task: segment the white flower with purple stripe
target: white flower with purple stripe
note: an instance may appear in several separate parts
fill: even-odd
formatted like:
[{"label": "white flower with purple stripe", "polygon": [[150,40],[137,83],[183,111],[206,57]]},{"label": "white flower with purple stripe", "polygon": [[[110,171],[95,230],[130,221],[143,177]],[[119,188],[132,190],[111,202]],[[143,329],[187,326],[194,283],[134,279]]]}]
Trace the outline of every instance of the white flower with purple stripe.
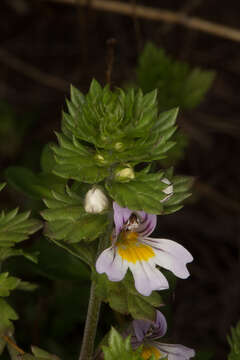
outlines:
[{"label": "white flower with purple stripe", "polygon": [[185,265],[193,260],[191,254],[181,245],[171,240],[165,239],[152,238],[148,237],[155,229],[157,220],[157,216],[152,214],[148,214],[143,211],[133,211],[127,208],[122,208],[115,201],[113,204],[115,229],[112,241],[112,246],[103,251],[98,258],[96,264],[96,269],[98,273],[106,273],[110,281],[122,281],[129,267],[133,275],[137,291],[145,296],[149,296],[153,290],[163,290],[169,288],[168,281],[156,266],[162,267],[173,272],[175,276],[184,279],[190,275]]},{"label": "white flower with purple stripe", "polygon": [[143,359],[149,359],[153,354],[157,360],[165,358],[167,356],[168,360],[187,360],[195,356],[195,352],[194,350],[179,344],[173,344],[161,343],[157,340],[165,335],[167,330],[167,325],[166,320],[164,316],[160,311],[156,311],[156,321],[144,320],[135,320],[132,322],[132,326],[129,333],[132,333],[131,342],[134,349],[143,344],[143,347],[141,355]]}]

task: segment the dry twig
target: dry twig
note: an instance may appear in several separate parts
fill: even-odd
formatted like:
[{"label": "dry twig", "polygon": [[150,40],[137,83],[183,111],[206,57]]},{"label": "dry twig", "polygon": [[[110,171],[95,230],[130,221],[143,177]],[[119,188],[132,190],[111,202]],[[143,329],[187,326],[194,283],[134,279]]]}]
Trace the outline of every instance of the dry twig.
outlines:
[{"label": "dry twig", "polygon": [[12,338],[6,335],[2,335],[3,340],[13,348],[21,355],[24,355],[25,353],[22,349],[18,347],[16,343],[11,339]]},{"label": "dry twig", "polygon": [[69,87],[69,83],[66,81],[55,76],[43,72],[34,66],[18,58],[2,48],[0,48],[0,62],[4,63],[7,66],[44,85],[48,87],[63,91],[64,92],[68,91]]},{"label": "dry twig", "polygon": [[[171,23],[183,25],[183,26],[210,34],[235,41],[240,42],[240,30],[208,21],[195,17],[189,17],[181,12],[175,12],[156,8],[137,5],[138,6],[134,7],[130,4],[118,1],[106,0],[91,0],[91,7],[95,9],[109,12],[113,12],[125,15],[132,16],[136,16],[140,18],[148,19],[154,21],[163,21],[167,23]],[[87,0],[65,0],[51,0],[49,1],[73,5],[85,6],[87,4]]]}]

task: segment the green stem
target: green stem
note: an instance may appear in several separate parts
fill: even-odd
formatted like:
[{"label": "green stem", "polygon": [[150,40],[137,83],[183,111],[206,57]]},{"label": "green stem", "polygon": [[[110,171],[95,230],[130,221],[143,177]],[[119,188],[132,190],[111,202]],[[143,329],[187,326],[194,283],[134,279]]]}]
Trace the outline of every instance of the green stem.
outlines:
[{"label": "green stem", "polygon": [[[95,281],[92,281],[90,293],[86,323],[85,324],[84,334],[82,344],[79,360],[91,360],[93,355],[95,337],[98,323],[100,310],[101,306],[101,302],[100,298],[96,295],[96,285]],[[99,241],[99,245],[98,249],[97,256],[109,245],[110,235],[112,231],[112,222],[113,224],[112,216],[112,212],[109,217],[109,227],[106,236]]]},{"label": "green stem", "polygon": [[84,334],[81,351],[80,353],[79,360],[83,360],[92,359],[92,356],[94,348],[94,342],[98,323],[101,304],[101,300],[96,296],[96,285],[94,281],[93,281],[91,286],[89,302],[86,322],[85,325]]}]

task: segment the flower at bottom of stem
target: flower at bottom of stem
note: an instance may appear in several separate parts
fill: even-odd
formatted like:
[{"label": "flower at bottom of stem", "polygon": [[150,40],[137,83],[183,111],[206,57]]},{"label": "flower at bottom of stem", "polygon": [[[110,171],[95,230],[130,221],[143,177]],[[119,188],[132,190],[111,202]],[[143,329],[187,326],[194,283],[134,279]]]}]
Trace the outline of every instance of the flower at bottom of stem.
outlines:
[{"label": "flower at bottom of stem", "polygon": [[152,355],[155,355],[156,360],[163,359],[167,357],[170,360],[188,360],[195,356],[195,351],[192,349],[182,345],[178,344],[170,344],[159,342],[159,338],[163,337],[166,333],[167,329],[167,324],[166,320],[164,316],[161,312],[157,310],[156,313],[156,321],[144,320],[133,320],[127,335],[132,333],[131,342],[133,349],[140,347],[139,346],[143,345],[143,349],[141,355],[144,360],[148,360]]},{"label": "flower at bottom of stem", "polygon": [[98,258],[96,264],[96,269],[98,273],[106,273],[110,281],[122,281],[129,267],[133,275],[137,291],[144,296],[149,296],[153,290],[163,290],[169,287],[167,279],[165,277],[156,266],[162,267],[173,272],[175,276],[184,279],[188,277],[189,273],[186,264],[194,259],[191,254],[181,245],[172,240],[166,239],[152,238],[148,237],[153,231],[156,225],[157,219],[156,215],[146,213],[142,211],[135,212],[127,208],[122,208],[115,202],[113,203],[115,228],[112,240],[112,246],[103,251]]}]

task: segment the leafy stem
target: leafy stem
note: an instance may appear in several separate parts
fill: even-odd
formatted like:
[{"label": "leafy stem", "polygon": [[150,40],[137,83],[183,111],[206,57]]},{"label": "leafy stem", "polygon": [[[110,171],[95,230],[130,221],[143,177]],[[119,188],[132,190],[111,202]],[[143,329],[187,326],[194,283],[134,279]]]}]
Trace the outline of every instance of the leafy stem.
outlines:
[{"label": "leafy stem", "polygon": [[[96,291],[96,285],[95,281],[92,281],[90,293],[86,323],[85,324],[84,334],[83,338],[82,345],[79,357],[79,360],[87,360],[85,359],[91,360],[92,358],[94,348],[94,344],[96,333],[101,305],[101,299],[97,296]],[[106,236],[102,238],[99,242],[98,250],[97,253],[97,257],[108,245],[112,230],[113,224],[113,216],[112,212],[109,212],[109,224],[108,229],[106,233]]]}]

